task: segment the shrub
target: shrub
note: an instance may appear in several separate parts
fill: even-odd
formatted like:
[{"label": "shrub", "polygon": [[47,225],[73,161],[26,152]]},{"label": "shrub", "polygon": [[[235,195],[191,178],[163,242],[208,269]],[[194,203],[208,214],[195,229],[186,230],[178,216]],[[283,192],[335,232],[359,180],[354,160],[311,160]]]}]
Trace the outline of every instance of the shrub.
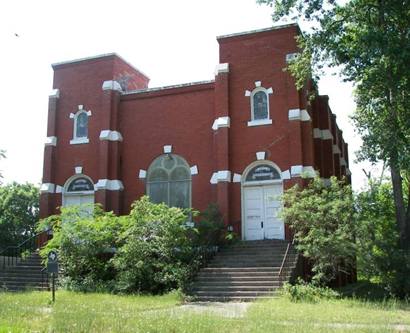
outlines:
[{"label": "shrub", "polygon": [[288,283],[284,283],[283,291],[284,295],[294,302],[298,302],[303,301],[316,303],[317,302],[324,299],[335,299],[340,297],[339,293],[330,288],[326,287],[319,287],[319,286],[307,283],[300,279],[298,279],[297,283],[293,285]]}]

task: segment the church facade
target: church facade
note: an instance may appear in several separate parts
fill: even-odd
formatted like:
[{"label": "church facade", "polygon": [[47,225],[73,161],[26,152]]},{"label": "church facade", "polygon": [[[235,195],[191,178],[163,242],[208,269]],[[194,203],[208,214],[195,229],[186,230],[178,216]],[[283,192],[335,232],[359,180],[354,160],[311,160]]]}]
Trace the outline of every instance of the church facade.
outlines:
[{"label": "church facade", "polygon": [[146,194],[155,202],[164,202],[171,206],[190,207],[202,211],[211,203],[217,203],[228,228],[240,234],[243,240],[272,239],[289,239],[290,235],[279,215],[281,207],[280,195],[295,184],[303,185],[318,172],[325,181],[333,175],[350,179],[348,147],[329,107],[327,96],[318,96],[309,103],[308,94],[314,87],[310,83],[303,89],[298,91],[290,74],[282,69],[299,53],[295,38],[300,32],[297,24],[217,37],[219,48],[219,63],[216,67],[215,80],[148,89],[149,77],[115,54],[110,54],[54,64],[54,88],[49,98],[47,137],[44,153],[43,183],[41,189],[40,213],[42,218],[58,212],[56,207],[86,203],[101,203],[105,209],[120,214],[128,213],[133,201]]}]

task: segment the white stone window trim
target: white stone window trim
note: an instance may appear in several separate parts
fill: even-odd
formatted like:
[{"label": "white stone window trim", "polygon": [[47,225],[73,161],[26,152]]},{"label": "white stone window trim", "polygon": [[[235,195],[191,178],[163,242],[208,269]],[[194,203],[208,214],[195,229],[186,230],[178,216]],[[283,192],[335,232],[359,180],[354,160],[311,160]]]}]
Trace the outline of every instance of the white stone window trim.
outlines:
[{"label": "white stone window trim", "polygon": [[[87,137],[77,137],[77,121],[79,116],[84,113],[88,116],[89,118],[92,114],[91,110],[86,111],[83,107],[83,105],[78,105],[78,111],[74,114],[75,113],[70,113],[70,119],[73,119],[73,138],[74,139],[70,140],[70,144],[84,144],[89,143],[89,139],[87,135]],[[87,121],[87,127],[89,123]]]},{"label": "white stone window trim", "polygon": [[[272,120],[270,117],[270,110],[269,95],[273,93],[273,91],[272,87],[268,88],[261,86],[261,82],[256,80],[255,84],[256,88],[251,91],[247,90],[245,92],[245,96],[250,97],[251,111],[251,120],[247,122],[248,127],[257,126],[268,125],[272,124]],[[254,119],[254,97],[257,93],[262,91],[266,94],[267,102],[267,118],[263,119]]]}]

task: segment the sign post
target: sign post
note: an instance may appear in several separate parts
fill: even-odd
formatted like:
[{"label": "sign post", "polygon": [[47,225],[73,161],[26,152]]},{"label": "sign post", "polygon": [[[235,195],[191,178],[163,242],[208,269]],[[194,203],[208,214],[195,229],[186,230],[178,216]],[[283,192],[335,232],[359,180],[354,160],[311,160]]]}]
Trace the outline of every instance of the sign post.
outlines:
[{"label": "sign post", "polygon": [[58,260],[57,253],[54,251],[50,251],[48,254],[47,271],[50,275],[51,273],[52,281],[52,301],[54,304],[55,300],[55,275],[58,274]]}]

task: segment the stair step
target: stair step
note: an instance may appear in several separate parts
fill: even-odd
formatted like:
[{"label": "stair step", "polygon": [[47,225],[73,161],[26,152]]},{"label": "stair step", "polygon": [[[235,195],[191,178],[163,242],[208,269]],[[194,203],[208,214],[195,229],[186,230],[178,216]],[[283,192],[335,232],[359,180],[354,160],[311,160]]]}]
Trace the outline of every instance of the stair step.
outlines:
[{"label": "stair step", "polygon": [[245,290],[237,291],[239,290],[231,291],[211,291],[205,290],[207,291],[196,291],[195,294],[197,296],[205,296],[226,297],[238,297],[245,296],[249,297],[268,296],[272,296],[273,294],[273,290],[267,291],[247,291],[249,290],[243,291]]},{"label": "stair step", "polygon": [[271,296],[260,296],[256,297],[250,296],[231,296],[227,297],[227,296],[223,297],[211,296],[196,296],[195,298],[195,302],[250,302],[255,300],[256,299],[271,299],[276,297],[273,295]]}]

